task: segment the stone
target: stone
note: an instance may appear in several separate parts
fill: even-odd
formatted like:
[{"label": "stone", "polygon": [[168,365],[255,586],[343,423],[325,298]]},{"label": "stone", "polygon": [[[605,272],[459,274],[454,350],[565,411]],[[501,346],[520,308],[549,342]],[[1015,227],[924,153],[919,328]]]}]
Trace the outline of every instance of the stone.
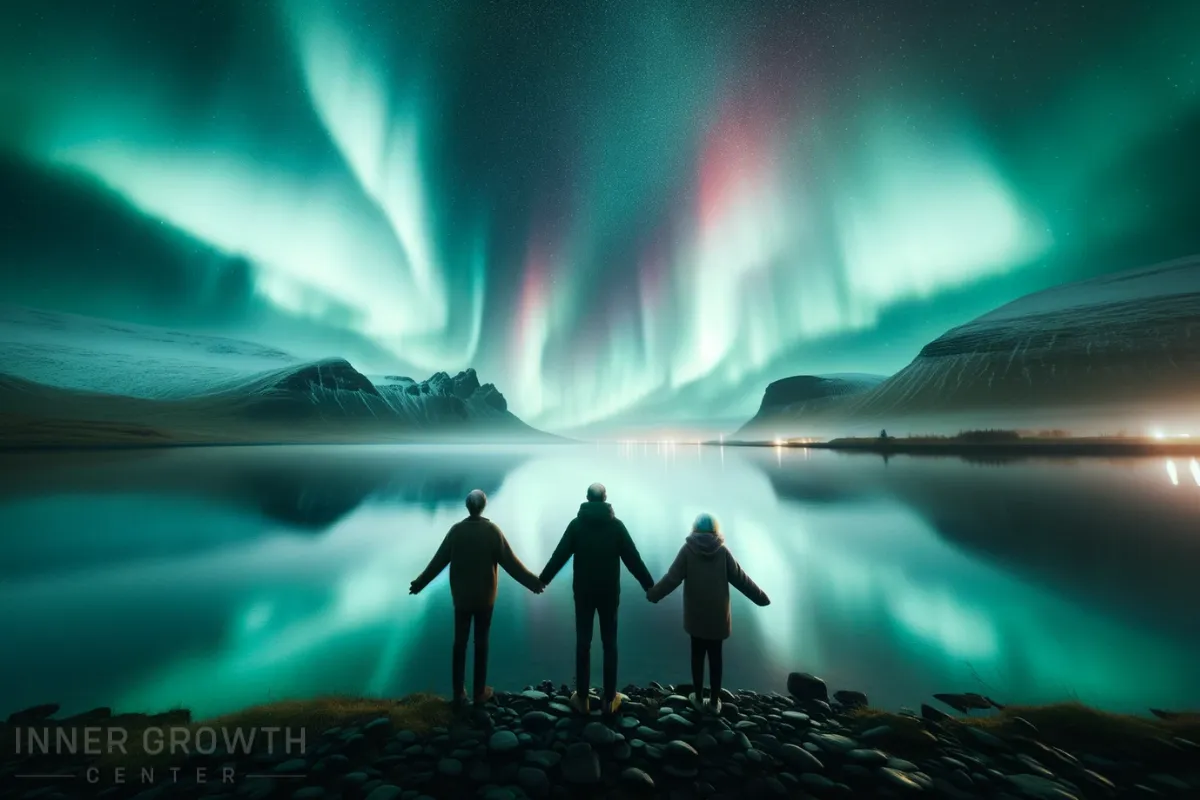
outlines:
[{"label": "stone", "polygon": [[859,739],[864,742],[882,741],[891,737],[894,733],[894,729],[890,726],[885,724],[868,729],[859,734]]},{"label": "stone", "polygon": [[396,800],[402,792],[400,787],[390,784],[383,784],[373,789],[367,796],[367,800]]},{"label": "stone", "polygon": [[695,727],[691,721],[677,714],[671,713],[661,718],[659,724],[666,728],[687,729],[691,729]]},{"label": "stone", "polygon": [[594,750],[586,742],[579,742],[569,746],[561,762],[560,769],[564,781],[568,783],[582,785],[597,783],[600,779],[601,773],[599,760]]},{"label": "stone", "polygon": [[634,767],[630,767],[623,770],[620,777],[622,782],[632,787],[640,789],[651,790],[655,789],[655,783],[651,776],[642,770]]},{"label": "stone", "polygon": [[835,789],[836,784],[825,776],[815,772],[807,772],[799,775],[799,781],[802,787],[811,791],[819,795],[822,795]]},{"label": "stone", "polygon": [[549,778],[543,770],[533,767],[523,767],[518,770],[517,777],[517,782],[530,797],[539,798],[549,795],[551,786]]},{"label": "stone", "polygon": [[824,749],[833,752],[846,753],[853,750],[858,749],[858,743],[846,736],[838,734],[826,733],[813,735],[814,740]]},{"label": "stone", "polygon": [[525,761],[534,766],[546,770],[551,769],[559,763],[562,757],[561,754],[552,750],[532,750],[525,753]]},{"label": "stone", "polygon": [[787,676],[787,691],[794,698],[801,701],[809,701],[816,700],[828,703],[828,690],[824,681],[808,673],[794,672]]},{"label": "stone", "polygon": [[975,740],[976,742],[994,750],[1009,750],[1008,745],[996,736],[984,730],[971,726],[965,726],[964,729],[969,737]]},{"label": "stone", "polygon": [[303,774],[307,772],[307,762],[303,759],[298,758],[287,760],[276,765],[272,770],[275,774]]},{"label": "stone", "polygon": [[1013,785],[1022,796],[1034,800],[1078,800],[1077,795],[1071,793],[1055,782],[1040,776],[1031,774],[1016,774],[1007,776],[1007,780]]},{"label": "stone", "polygon": [[881,767],[878,772],[884,784],[904,791],[911,792],[922,791],[922,786],[905,773],[888,767]]},{"label": "stone", "polygon": [[922,703],[920,707],[920,714],[923,719],[934,722],[940,722],[951,721],[955,718],[948,714],[927,704]]},{"label": "stone", "polygon": [[363,734],[374,739],[382,739],[391,735],[393,731],[393,724],[391,719],[387,717],[381,717],[373,720],[363,727]]},{"label": "stone", "polygon": [[864,708],[868,706],[868,699],[864,692],[850,690],[839,690],[832,695],[838,703],[847,708]]},{"label": "stone", "polygon": [[488,747],[490,751],[498,753],[504,753],[516,750],[519,746],[519,741],[517,735],[511,731],[507,730],[498,730],[489,737]]},{"label": "stone", "polygon": [[526,699],[536,702],[545,702],[549,700],[549,695],[542,691],[532,689],[528,689],[521,692],[520,696]]},{"label": "stone", "polygon": [[536,710],[525,713],[521,718],[520,723],[523,729],[536,732],[546,730],[552,728],[557,721],[555,717],[545,711]]},{"label": "stone", "polygon": [[846,757],[850,760],[866,766],[882,766],[887,764],[889,757],[886,753],[872,749],[853,749],[846,752]]},{"label": "stone", "polygon": [[325,788],[318,786],[304,787],[293,792],[291,796],[292,800],[321,800],[325,795]]},{"label": "stone", "polygon": [[462,774],[464,767],[461,761],[455,758],[441,758],[437,764],[437,772],[442,775],[450,777],[456,777]]},{"label": "stone", "polygon": [[824,765],[818,758],[808,751],[796,745],[788,743],[783,745],[779,749],[779,757],[792,769],[799,772],[820,771],[824,769]]},{"label": "stone", "polygon": [[14,712],[7,717],[7,724],[15,726],[26,726],[49,719],[60,710],[60,704],[50,703],[30,707]]},{"label": "stone", "polygon": [[614,732],[608,727],[602,723],[593,721],[588,723],[584,728],[582,734],[583,740],[594,746],[606,746],[612,744],[614,740]]},{"label": "stone", "polygon": [[783,720],[796,725],[806,725],[810,723],[811,719],[809,715],[799,711],[793,710],[787,710],[782,712],[782,716]]},{"label": "stone", "polygon": [[698,770],[694,767],[686,766],[672,763],[668,763],[663,769],[667,774],[677,778],[686,779],[695,778],[698,774]]},{"label": "stone", "polygon": [[699,757],[699,753],[692,745],[680,740],[672,740],[666,744],[664,751],[666,756],[681,762],[685,762],[689,763],[693,762]]}]

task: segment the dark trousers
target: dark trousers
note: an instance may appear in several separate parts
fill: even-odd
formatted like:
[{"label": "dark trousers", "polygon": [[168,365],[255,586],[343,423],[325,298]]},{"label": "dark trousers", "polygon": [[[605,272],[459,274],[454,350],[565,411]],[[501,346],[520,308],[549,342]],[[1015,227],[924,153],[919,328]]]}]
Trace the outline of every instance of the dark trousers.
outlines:
[{"label": "dark trousers", "polygon": [[474,696],[478,696],[484,691],[486,684],[490,626],[494,609],[490,608],[475,610],[461,610],[456,608],[454,614],[454,638],[452,658],[452,677],[454,696],[457,700],[465,691],[465,666],[468,636],[474,623],[474,669],[473,674]]},{"label": "dark trousers", "polygon": [[615,600],[598,601],[578,596],[575,599],[577,644],[576,649],[576,687],[579,694],[586,698],[590,687],[590,658],[593,633],[594,618],[598,617],[603,654],[603,701],[612,701],[616,694],[618,653],[617,646],[617,613],[619,601]]},{"label": "dark trousers", "polygon": [[723,669],[722,654],[722,641],[691,637],[691,663],[693,684],[697,698],[703,698],[703,684],[705,657],[708,661],[711,681],[711,692],[710,697],[715,701],[720,694]]}]

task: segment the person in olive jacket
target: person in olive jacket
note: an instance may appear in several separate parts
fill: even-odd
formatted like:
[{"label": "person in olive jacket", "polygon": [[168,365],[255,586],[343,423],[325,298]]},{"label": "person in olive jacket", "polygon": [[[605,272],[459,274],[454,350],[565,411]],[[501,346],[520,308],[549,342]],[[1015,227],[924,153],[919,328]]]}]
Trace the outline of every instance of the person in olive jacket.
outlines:
[{"label": "person in olive jacket", "polygon": [[461,705],[466,701],[465,672],[467,640],[474,623],[474,697],[477,704],[487,703],[494,691],[486,685],[490,625],[498,587],[497,564],[536,595],[545,590],[542,582],[517,559],[501,529],[482,515],[487,502],[485,493],[477,489],[468,494],[465,503],[470,516],[452,526],[427,568],[411,583],[410,593],[416,595],[449,565],[451,594],[454,606],[454,639],[452,655],[452,683],[455,705]]},{"label": "person in olive jacket", "polygon": [[589,712],[590,657],[594,620],[598,617],[603,654],[603,712],[611,714],[619,707],[622,697],[616,691],[618,654],[617,647],[617,616],[620,594],[620,567],[622,562],[643,588],[648,590],[653,584],[653,580],[624,524],[616,517],[603,484],[595,483],[588,488],[586,497],[539,577],[546,586],[574,555],[573,581],[576,623],[576,691],[570,700],[575,709],[584,714]]},{"label": "person in olive jacket", "polygon": [[729,585],[733,586],[759,606],[769,605],[770,601],[766,593],[751,580],[725,545],[717,520],[708,514],[701,514],[695,520],[692,531],[665,576],[647,592],[647,599],[655,603],[668,595],[682,583],[684,587],[684,629],[691,637],[691,662],[694,691],[688,698],[698,710],[706,704],[703,695],[704,662],[707,655],[711,680],[710,707],[719,713],[721,708],[720,694],[723,667],[722,644],[731,634],[731,621]]}]

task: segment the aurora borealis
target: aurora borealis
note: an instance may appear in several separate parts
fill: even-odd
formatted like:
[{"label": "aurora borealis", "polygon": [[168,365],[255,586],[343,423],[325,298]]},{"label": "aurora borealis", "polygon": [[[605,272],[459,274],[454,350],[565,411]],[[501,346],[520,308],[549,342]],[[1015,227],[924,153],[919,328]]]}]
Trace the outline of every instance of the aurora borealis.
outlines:
[{"label": "aurora borealis", "polygon": [[1200,251],[1200,4],[1184,0],[1148,3],[915,0],[578,3],[62,0],[6,4],[0,12],[0,175],[6,188],[0,229],[0,295],[10,302],[259,340],[305,357],[342,355],[367,373],[475,369],[502,389],[516,415],[547,430],[638,417],[751,415],[768,381],[796,373],[896,371],[942,331],[1022,294],[1054,284]]}]

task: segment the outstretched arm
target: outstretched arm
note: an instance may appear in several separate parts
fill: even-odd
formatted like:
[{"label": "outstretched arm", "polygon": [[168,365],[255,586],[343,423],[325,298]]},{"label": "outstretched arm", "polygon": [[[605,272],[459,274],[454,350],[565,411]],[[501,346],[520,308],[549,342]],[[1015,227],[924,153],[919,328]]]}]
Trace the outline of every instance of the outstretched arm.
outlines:
[{"label": "outstretched arm", "polygon": [[626,567],[643,588],[648,591],[654,584],[653,579],[633,541],[627,529],[623,523],[618,522],[620,529],[620,556]]},{"label": "outstretched arm", "polygon": [[667,596],[682,583],[686,576],[686,569],[687,557],[685,544],[680,550],[668,571],[659,582],[647,590],[647,599],[655,603]]},{"label": "outstretched arm", "polygon": [[431,561],[423,572],[410,584],[410,594],[417,594],[449,565],[451,559],[452,549],[451,540],[452,532],[446,534],[446,536]]},{"label": "outstretched arm", "polygon": [[770,604],[769,598],[765,592],[753,582],[733,556],[727,549],[726,555],[727,571],[727,577],[730,584],[756,604],[760,606],[766,606]]},{"label": "outstretched arm", "polygon": [[503,533],[497,529],[499,540],[499,552],[497,561],[508,574],[535,594],[543,592],[544,586],[537,576],[527,569],[515,554]]},{"label": "outstretched arm", "polygon": [[548,585],[555,576],[572,556],[574,552],[574,543],[575,525],[573,520],[568,526],[550,559],[540,574],[539,579],[543,585]]}]

